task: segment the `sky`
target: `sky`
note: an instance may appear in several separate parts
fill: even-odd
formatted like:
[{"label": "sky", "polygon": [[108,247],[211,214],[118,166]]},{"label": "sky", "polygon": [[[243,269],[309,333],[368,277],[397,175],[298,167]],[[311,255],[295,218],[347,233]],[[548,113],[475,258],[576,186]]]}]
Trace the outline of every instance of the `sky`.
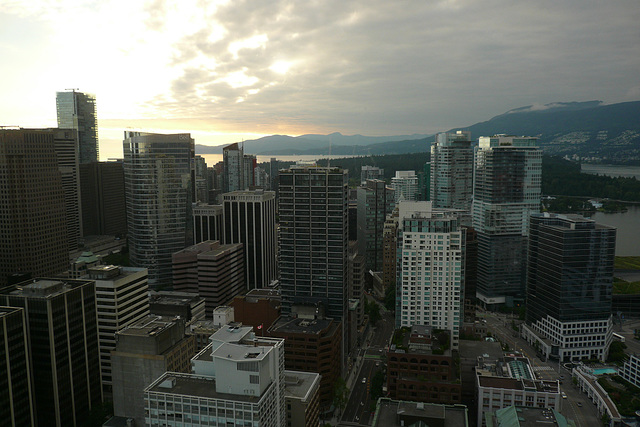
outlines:
[{"label": "sky", "polygon": [[0,0],[0,126],[47,127],[56,126],[55,92],[73,88],[97,95],[101,159],[122,157],[122,131],[132,129],[166,133],[191,132],[197,144],[218,145],[274,134],[340,133],[379,136],[432,133],[471,125],[518,107],[556,102],[603,100],[606,104],[640,100],[640,3],[636,0],[594,1],[589,0],[537,1],[503,0],[350,0],[237,0],[223,1],[189,0]]}]

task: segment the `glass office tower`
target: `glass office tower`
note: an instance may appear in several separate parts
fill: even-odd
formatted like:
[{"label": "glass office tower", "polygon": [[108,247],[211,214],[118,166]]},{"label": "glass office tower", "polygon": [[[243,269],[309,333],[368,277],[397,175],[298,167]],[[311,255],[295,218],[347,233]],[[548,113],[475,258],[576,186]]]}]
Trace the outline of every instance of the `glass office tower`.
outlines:
[{"label": "glass office tower", "polygon": [[94,95],[77,92],[75,89],[67,92],[57,92],[56,97],[57,122],[59,128],[70,129],[74,129],[78,131],[79,153],[79,163],[89,163],[98,161],[99,157],[98,131],[97,122],[96,99]]},{"label": "glass office tower", "polygon": [[125,131],[125,138],[123,142],[125,182],[125,192],[127,207],[127,219],[130,260],[133,266],[147,268],[149,272],[149,286],[153,288],[163,288],[170,287],[172,283],[172,254],[183,249],[191,244],[193,236],[191,214],[191,205],[195,198],[195,180],[194,141],[189,134],[159,134]]}]

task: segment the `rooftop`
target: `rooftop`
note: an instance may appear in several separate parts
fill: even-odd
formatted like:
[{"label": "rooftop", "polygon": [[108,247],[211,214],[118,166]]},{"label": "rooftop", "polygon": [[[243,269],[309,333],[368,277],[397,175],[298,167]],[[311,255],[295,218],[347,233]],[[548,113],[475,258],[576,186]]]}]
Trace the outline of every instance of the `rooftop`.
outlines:
[{"label": "rooftop", "polygon": [[487,423],[487,427],[538,427],[542,424],[544,425],[570,427],[575,426],[575,422],[567,419],[558,412],[552,409],[531,407],[510,406],[496,411],[485,414],[485,419]]},{"label": "rooftop", "polygon": [[140,336],[153,336],[173,326],[176,322],[178,318],[172,317],[155,316],[151,315],[140,320],[118,331],[117,335]]},{"label": "rooftop", "polygon": [[240,401],[250,403],[259,403],[260,396],[241,395],[225,393],[220,393],[216,391],[216,382],[214,377],[192,374],[187,374],[171,372],[166,372],[149,386],[144,389],[145,393],[149,392],[170,394],[213,399],[219,399]]},{"label": "rooftop", "polygon": [[423,425],[437,425],[445,427],[459,427],[468,426],[468,411],[465,405],[446,405],[392,400],[387,398],[379,398],[376,411],[373,421],[373,427],[385,427],[410,426],[416,423],[423,422]]},{"label": "rooftop", "polygon": [[1,290],[0,293],[5,293],[14,296],[21,296],[27,298],[51,298],[71,290],[79,286],[85,285],[94,282],[86,280],[70,280],[37,278],[14,285],[8,286]]},{"label": "rooftop", "polygon": [[171,291],[150,291],[149,293],[150,303],[162,304],[181,305],[189,304],[193,306],[200,303],[204,303],[204,299],[196,293],[179,292]]},{"label": "rooftop", "polygon": [[290,333],[313,334],[319,334],[328,328],[334,323],[334,327],[336,322],[331,319],[308,319],[285,317],[280,317],[273,325],[270,329],[270,332],[275,333]]},{"label": "rooftop", "polygon": [[306,400],[310,397],[309,395],[313,388],[319,384],[320,378],[320,374],[316,373],[296,371],[285,370],[285,398],[292,398]]}]

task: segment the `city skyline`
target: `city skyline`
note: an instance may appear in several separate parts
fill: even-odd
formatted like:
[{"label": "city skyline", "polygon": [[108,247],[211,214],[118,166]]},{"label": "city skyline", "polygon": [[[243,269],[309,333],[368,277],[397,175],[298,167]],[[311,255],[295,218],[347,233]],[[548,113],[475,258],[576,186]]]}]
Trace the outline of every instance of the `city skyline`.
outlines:
[{"label": "city skyline", "polygon": [[[28,127],[52,127],[55,123],[55,93],[72,87],[97,96],[101,158],[121,157],[122,133],[126,128],[161,133],[190,133],[200,144],[221,145],[271,134],[331,133],[382,135],[436,132],[479,122],[517,107],[532,105],[535,109],[552,102],[599,100],[609,103],[640,100],[637,72],[640,67],[640,47],[636,26],[640,12],[633,1],[531,4],[510,2],[446,1],[402,7],[384,2],[297,4],[275,1],[264,7],[249,7],[243,2],[212,2],[199,7],[193,2],[154,1],[143,4],[119,1],[72,3],[16,0],[3,4],[0,21],[5,30],[0,37],[0,51],[10,68],[3,69],[1,113],[4,125]],[[73,39],[76,51],[85,53],[82,61],[68,62],[68,42]]]}]

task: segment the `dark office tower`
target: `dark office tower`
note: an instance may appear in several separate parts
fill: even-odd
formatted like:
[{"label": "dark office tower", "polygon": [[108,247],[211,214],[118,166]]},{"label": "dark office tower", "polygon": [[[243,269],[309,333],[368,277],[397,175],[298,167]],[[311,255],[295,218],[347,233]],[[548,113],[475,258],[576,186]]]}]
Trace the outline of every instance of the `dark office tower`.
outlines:
[{"label": "dark office tower", "polygon": [[33,390],[30,359],[29,354],[24,310],[21,308],[0,306],[0,415],[3,425],[12,426],[30,426],[35,425],[35,415],[33,397]]},{"label": "dark office tower", "polygon": [[109,162],[94,162],[80,165],[82,204],[82,223],[84,236],[100,235],[123,236],[127,235],[127,221],[124,178],[124,170],[122,161],[111,161]]},{"label": "dark office tower", "polygon": [[431,199],[430,193],[431,173],[431,162],[426,162],[423,167],[422,171],[418,173],[418,201],[430,201]]},{"label": "dark office tower", "polygon": [[36,279],[15,285],[7,286],[0,289],[0,304],[24,309],[27,326],[28,345],[31,356],[37,424],[41,426],[74,426],[83,424],[87,419],[92,408],[100,404],[102,399],[101,392],[96,310],[95,282],[84,280]]},{"label": "dark office tower", "polygon": [[605,362],[612,337],[612,320],[611,311],[616,229],[576,215],[562,215],[546,213],[531,215],[528,258],[526,325],[523,326],[523,332],[529,341],[544,355],[562,361],[575,361],[583,359],[598,359]]},{"label": "dark office tower", "polygon": [[197,155],[195,158],[195,173],[196,199],[193,201],[208,203],[209,199],[209,191],[207,167],[205,160],[202,156]]},{"label": "dark office tower", "polygon": [[471,140],[471,135],[469,131],[459,131],[454,132],[437,133],[435,142],[431,145],[430,190],[430,198],[434,208],[449,208],[470,211],[473,192],[474,144]]},{"label": "dark office tower", "polygon": [[244,184],[244,189],[252,189],[256,186],[255,177],[255,173],[257,165],[257,159],[256,155],[244,154],[243,164],[244,166],[244,176],[243,180]]},{"label": "dark office tower", "polygon": [[170,287],[172,282],[172,254],[183,249],[191,243],[193,237],[191,204],[195,199],[194,141],[189,134],[156,134],[126,131],[123,143],[124,160],[125,191],[127,210],[128,240],[132,266],[147,268],[149,272],[149,287],[158,289]]},{"label": "dark office tower", "polygon": [[64,193],[61,176],[54,147],[54,134],[52,130],[22,129],[12,130],[0,129],[0,181],[4,185],[3,195],[0,199],[0,220],[3,225],[0,230],[0,285],[7,284],[7,275],[20,272],[30,273],[34,276],[57,274],[69,268],[69,256]]},{"label": "dark office tower", "polygon": [[277,261],[276,257],[277,245],[277,238],[275,222],[275,192],[260,190],[247,190],[223,194],[224,222],[224,243],[228,245],[242,243],[244,247],[245,259],[245,278],[248,290],[267,287],[276,279]]},{"label": "dark office tower", "polygon": [[70,252],[74,252],[78,250],[78,244],[79,240],[82,235],[82,219],[81,210],[79,158],[77,132],[72,129],[52,129],[54,136],[54,145],[58,161],[58,165],[61,175],[65,201],[65,208],[67,223],[68,246]]},{"label": "dark office tower", "polygon": [[366,269],[378,272],[383,270],[383,238],[384,224],[388,215],[392,212],[395,206],[394,198],[395,194],[394,190],[386,185],[384,181],[375,179],[371,180],[367,179],[365,184],[357,188],[357,231],[358,251],[360,255],[364,256]]},{"label": "dark office tower", "polygon": [[245,189],[244,176],[245,176],[244,159],[243,149],[239,145],[238,143],[234,143],[223,148],[223,161],[224,165],[223,180],[223,192],[241,191]]},{"label": "dark office tower", "polygon": [[194,245],[208,240],[219,241],[223,242],[223,234],[224,218],[222,205],[213,205],[201,203],[193,204],[193,217]]},{"label": "dark office tower", "polygon": [[478,235],[477,297],[485,307],[492,308],[502,305],[513,306],[524,300],[525,286],[526,249],[529,218],[531,214],[539,212],[540,207],[541,187],[542,153],[537,145],[536,138],[498,135],[491,137],[481,137],[475,159],[474,192],[472,207],[473,226]]},{"label": "dark office tower", "polygon": [[284,315],[291,314],[293,306],[315,305],[324,309],[325,316],[338,320],[346,319],[347,301],[347,281],[348,233],[347,210],[348,176],[347,171],[337,168],[298,165],[286,170],[280,170],[280,198],[279,202],[281,291],[283,303],[282,310]]},{"label": "dark office tower", "polygon": [[99,158],[98,129],[97,123],[96,100],[95,96],[72,90],[65,92],[57,92],[56,97],[57,122],[59,128],[68,129],[74,129],[78,131],[79,151],[79,163],[85,163],[96,162]]}]

